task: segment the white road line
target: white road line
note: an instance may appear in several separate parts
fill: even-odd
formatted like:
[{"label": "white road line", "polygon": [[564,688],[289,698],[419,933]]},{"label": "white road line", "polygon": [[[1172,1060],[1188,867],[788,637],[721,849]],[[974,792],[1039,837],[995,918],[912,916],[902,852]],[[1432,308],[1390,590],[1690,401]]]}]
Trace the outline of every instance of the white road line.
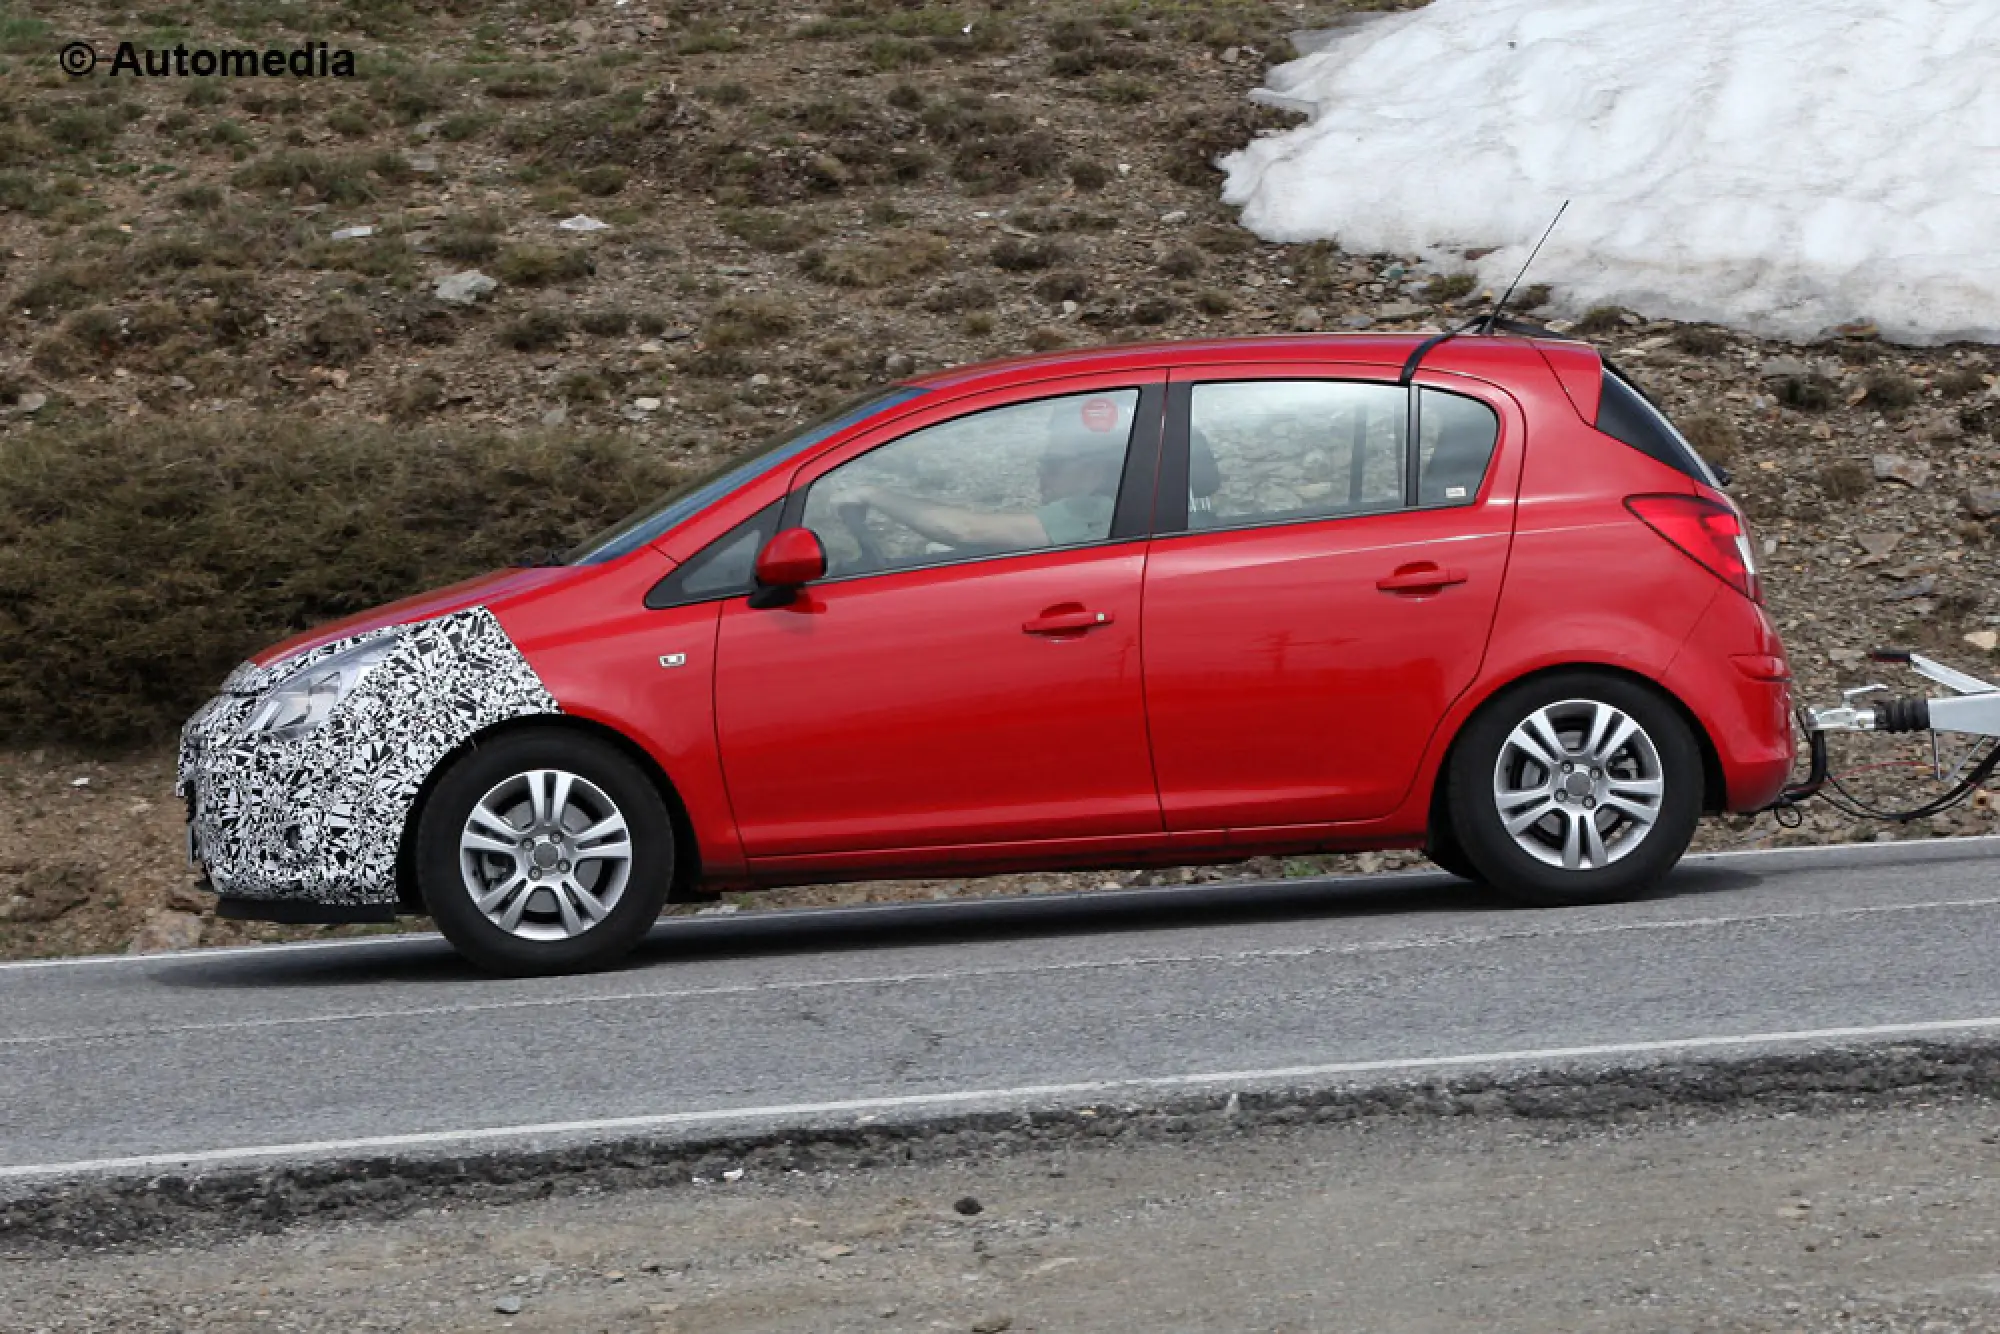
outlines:
[{"label": "white road line", "polygon": [[1639,933],[1859,919],[1909,913],[2000,908],[2000,896],[1973,899],[1578,925],[1223,952],[1142,955],[1131,957],[1031,963],[604,993],[600,992],[443,1005],[378,1008],[179,1024],[93,1029],[0,1038],[0,1049],[370,1021],[639,1002],[680,1002],[757,994],[778,994],[836,989],[937,984],[965,980],[1177,966],[1228,965],[1486,946],[1498,943]]},{"label": "white road line", "polygon": [[[327,940],[218,947],[135,955],[96,955],[0,962],[0,972],[115,965],[178,963],[224,957],[233,959],[282,952],[307,952],[419,943],[436,946],[441,938],[433,932],[411,932]],[[2000,845],[2000,835],[1899,840],[1883,843],[1817,845],[1808,847],[1758,848],[1691,854],[1683,859],[1683,867],[1736,859],[1788,856],[1811,859],[1857,857],[1984,844]],[[749,915],[735,920],[772,919],[801,922],[860,913],[895,913],[917,904],[869,904],[830,908],[786,909]],[[928,901],[919,906],[946,909],[952,904],[993,904],[1015,902],[1017,897],[1030,900],[1107,898],[1110,891],[1082,891],[1051,895],[985,897],[944,902]],[[1195,887],[1157,887],[1116,893],[1156,895],[1170,901],[1178,888],[1204,893],[1229,889],[1229,881]],[[1440,871],[1416,870],[1337,878],[1344,884],[1373,884],[1416,874],[1444,874]],[[1269,885],[1289,882],[1243,881],[1242,885]]]},{"label": "white road line", "polygon": [[968,1105],[1055,1102],[1070,1104],[1118,1095],[1232,1085],[1261,1086],[1371,1074],[1412,1074],[1436,1070],[1861,1040],[1879,1040],[2000,1029],[2000,1016],[1860,1027],[1844,1027],[1340,1063],[838,1100],[413,1133],[8,1166],[0,1166],[0,1180],[220,1166],[272,1159],[473,1145],[496,1141],[637,1133],[751,1121],[796,1120],[838,1115],[939,1110]]}]

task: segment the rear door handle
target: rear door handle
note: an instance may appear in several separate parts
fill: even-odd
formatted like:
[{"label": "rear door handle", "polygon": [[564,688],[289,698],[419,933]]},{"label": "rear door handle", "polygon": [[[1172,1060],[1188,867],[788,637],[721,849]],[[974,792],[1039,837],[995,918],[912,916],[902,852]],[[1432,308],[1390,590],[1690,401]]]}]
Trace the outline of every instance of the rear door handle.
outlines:
[{"label": "rear door handle", "polygon": [[1465,583],[1469,577],[1464,569],[1441,567],[1433,562],[1424,561],[1401,566],[1392,574],[1376,581],[1379,591],[1395,594],[1417,594],[1441,591],[1445,587]]},{"label": "rear door handle", "polygon": [[1078,609],[1074,610],[1046,613],[1023,623],[1022,632],[1033,635],[1077,634],[1111,624],[1114,619],[1111,613]]}]

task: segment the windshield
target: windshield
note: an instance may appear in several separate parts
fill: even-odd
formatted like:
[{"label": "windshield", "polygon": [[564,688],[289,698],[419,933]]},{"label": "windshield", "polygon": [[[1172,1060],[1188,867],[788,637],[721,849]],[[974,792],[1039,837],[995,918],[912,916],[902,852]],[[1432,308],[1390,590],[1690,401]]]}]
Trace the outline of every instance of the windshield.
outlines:
[{"label": "windshield", "polygon": [[794,432],[771,439],[746,456],[738,455],[678,488],[675,492],[582,543],[560,558],[563,565],[583,565],[609,562],[653,542],[718,499],[792,459],[828,437],[879,412],[927,391],[920,388],[901,387],[884,392],[876,392]]}]

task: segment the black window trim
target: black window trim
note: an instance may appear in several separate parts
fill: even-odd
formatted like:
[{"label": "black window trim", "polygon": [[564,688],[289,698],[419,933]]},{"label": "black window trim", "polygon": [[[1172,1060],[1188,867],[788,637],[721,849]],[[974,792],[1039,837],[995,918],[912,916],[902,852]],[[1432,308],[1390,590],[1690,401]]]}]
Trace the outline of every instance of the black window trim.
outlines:
[{"label": "black window trim", "polygon": [[[1627,373],[1607,357],[1601,357],[1603,377],[1597,414],[1592,424],[1596,430],[1702,484],[1720,488],[1728,485],[1728,476],[1704,459],[1673,423],[1663,408]],[[1607,406],[1614,404],[1613,382],[1638,401],[1636,429],[1614,430],[1616,416],[1627,410],[1625,405],[1610,407],[1614,420],[1607,425]]]},{"label": "black window trim", "polygon": [[766,519],[780,516],[785,501],[781,498],[768,504],[706,544],[696,553],[662,577],[646,594],[643,605],[649,610],[664,610],[747,596],[754,590],[754,578],[748,580],[740,587],[725,591],[697,594],[688,594],[684,587],[686,577],[698,568],[701,560],[718,547],[738,539],[744,531]]},{"label": "black window trim", "polygon": [[[1161,454],[1153,536],[1164,538],[1374,518],[1394,514],[1468,508],[1478,505],[1500,450],[1507,417],[1482,396],[1436,385],[1343,376],[1300,374],[1245,376],[1220,373],[1198,379],[1175,379],[1168,384],[1165,443]],[[1188,525],[1192,393],[1199,384],[1296,383],[1305,381],[1399,388],[1407,395],[1405,463],[1401,502],[1393,508],[1260,520],[1194,529]],[[1420,486],[1420,398],[1424,389],[1474,401],[1495,415],[1495,441],[1478,489],[1466,501],[1413,503]]]}]

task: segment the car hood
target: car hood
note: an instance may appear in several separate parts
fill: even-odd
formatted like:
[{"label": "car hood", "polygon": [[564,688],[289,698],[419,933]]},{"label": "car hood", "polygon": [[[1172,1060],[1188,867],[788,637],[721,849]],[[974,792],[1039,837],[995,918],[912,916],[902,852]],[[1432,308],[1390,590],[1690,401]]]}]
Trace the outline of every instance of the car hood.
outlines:
[{"label": "car hood", "polygon": [[258,668],[269,668],[283,660],[324,645],[393,626],[426,620],[480,605],[492,607],[503,600],[574,577],[581,567],[556,566],[506,569],[485,574],[444,588],[425,592],[322,625],[262,650],[250,659]]}]

